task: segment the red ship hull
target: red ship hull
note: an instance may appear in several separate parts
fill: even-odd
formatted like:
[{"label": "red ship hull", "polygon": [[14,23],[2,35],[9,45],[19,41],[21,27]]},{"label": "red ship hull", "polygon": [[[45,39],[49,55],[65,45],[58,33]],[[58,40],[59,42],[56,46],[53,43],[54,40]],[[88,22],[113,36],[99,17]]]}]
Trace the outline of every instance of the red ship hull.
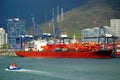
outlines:
[{"label": "red ship hull", "polygon": [[112,58],[111,54],[112,52],[112,50],[102,50],[104,51],[100,50],[98,51],[63,51],[65,52],[61,51],[57,52],[58,51],[41,51],[43,52],[35,51],[16,51],[16,55],[20,56],[21,57],[26,57],[41,58]]}]

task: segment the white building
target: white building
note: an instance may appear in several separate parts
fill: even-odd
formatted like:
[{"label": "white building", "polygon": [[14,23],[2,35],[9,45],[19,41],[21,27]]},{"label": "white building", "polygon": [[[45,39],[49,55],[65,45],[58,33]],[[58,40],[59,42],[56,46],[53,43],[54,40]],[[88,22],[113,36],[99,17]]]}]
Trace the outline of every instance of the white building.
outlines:
[{"label": "white building", "polygon": [[112,32],[114,32],[116,36],[120,37],[120,19],[111,19],[110,21],[110,25]]},{"label": "white building", "polygon": [[7,44],[7,33],[5,33],[5,29],[1,28],[0,29],[0,47],[2,47],[2,45]]}]

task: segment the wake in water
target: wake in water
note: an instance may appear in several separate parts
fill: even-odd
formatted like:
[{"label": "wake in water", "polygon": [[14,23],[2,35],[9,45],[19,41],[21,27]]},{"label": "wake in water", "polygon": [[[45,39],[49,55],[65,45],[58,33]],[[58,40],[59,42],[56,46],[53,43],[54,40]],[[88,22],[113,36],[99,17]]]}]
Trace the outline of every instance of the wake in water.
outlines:
[{"label": "wake in water", "polygon": [[[45,71],[40,71],[36,70],[24,69],[16,70],[12,70],[4,69],[7,71],[16,72],[20,72],[32,74],[37,75],[49,76],[50,77],[62,78],[62,76],[60,76],[55,73],[54,72],[54,76],[53,73],[52,73]],[[56,75],[55,76],[55,74],[56,74]],[[64,78],[63,77],[63,79],[64,79]]]},{"label": "wake in water", "polygon": [[53,75],[49,72],[45,71],[40,71],[27,69],[14,70],[12,70],[4,69],[7,71],[19,72],[30,73],[31,74],[42,75],[40,74],[45,75],[51,76]]}]

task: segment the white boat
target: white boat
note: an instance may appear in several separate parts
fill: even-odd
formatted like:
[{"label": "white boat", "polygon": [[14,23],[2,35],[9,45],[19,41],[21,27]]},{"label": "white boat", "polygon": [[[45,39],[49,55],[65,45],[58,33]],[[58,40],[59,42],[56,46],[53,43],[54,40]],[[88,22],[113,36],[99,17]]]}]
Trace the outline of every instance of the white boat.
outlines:
[{"label": "white boat", "polygon": [[14,63],[13,62],[10,66],[5,69],[6,70],[12,70],[10,71],[16,70],[20,70],[22,68],[16,67],[18,66]]}]

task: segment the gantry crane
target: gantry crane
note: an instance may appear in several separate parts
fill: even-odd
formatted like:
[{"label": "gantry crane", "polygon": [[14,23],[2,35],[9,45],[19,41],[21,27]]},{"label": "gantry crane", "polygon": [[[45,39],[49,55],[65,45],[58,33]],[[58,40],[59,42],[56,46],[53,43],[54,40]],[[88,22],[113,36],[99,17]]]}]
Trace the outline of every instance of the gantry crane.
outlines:
[{"label": "gantry crane", "polygon": [[7,28],[8,38],[11,44],[12,49],[21,49],[22,47],[22,43],[24,40],[22,36],[23,35],[25,34],[25,22],[21,20],[18,19],[20,18],[15,18],[13,19],[7,19]]}]

